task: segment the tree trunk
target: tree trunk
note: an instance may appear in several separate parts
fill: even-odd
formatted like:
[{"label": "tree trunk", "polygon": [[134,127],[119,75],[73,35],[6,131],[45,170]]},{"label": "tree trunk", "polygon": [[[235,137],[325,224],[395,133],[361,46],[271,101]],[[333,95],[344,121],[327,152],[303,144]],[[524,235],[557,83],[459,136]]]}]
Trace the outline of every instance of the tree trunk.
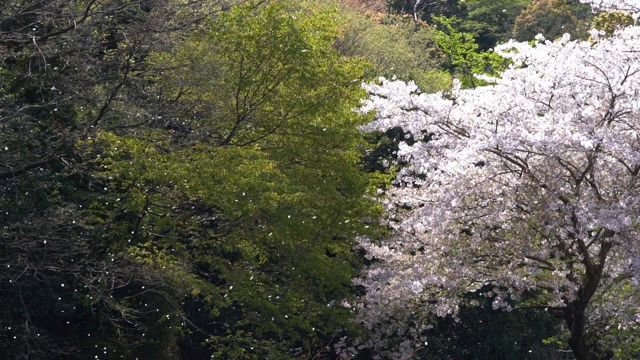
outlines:
[{"label": "tree trunk", "polygon": [[603,355],[596,355],[597,349],[595,345],[591,345],[587,343],[587,338],[585,332],[586,317],[585,313],[588,302],[578,299],[569,303],[565,311],[565,320],[571,332],[569,342],[569,344],[576,360],[609,360],[613,358],[612,352],[607,352]]},{"label": "tree trunk", "polygon": [[580,251],[583,257],[582,261],[586,268],[580,289],[578,290],[576,300],[568,301],[565,310],[565,321],[571,332],[569,343],[574,355],[577,360],[608,360],[614,357],[612,351],[599,351],[597,344],[589,344],[585,333],[586,315],[586,309],[599,286],[607,257],[609,251],[613,245],[610,241],[604,241],[611,238],[614,234],[611,230],[605,230],[601,235],[601,247],[598,256],[594,257],[588,252],[588,247],[581,238],[576,239]]}]

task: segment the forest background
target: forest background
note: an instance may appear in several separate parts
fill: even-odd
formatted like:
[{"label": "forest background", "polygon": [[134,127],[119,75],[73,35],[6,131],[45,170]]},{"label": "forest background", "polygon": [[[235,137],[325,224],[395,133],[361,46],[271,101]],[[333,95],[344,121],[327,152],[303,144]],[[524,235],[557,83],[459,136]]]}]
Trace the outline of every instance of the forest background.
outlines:
[{"label": "forest background", "polygon": [[[361,236],[382,237],[388,232],[378,221],[383,211],[376,198],[395,176],[394,160],[403,131],[363,134],[357,129],[372,119],[353,110],[367,94],[360,85],[383,76],[413,81],[426,93],[449,89],[454,78],[469,88],[484,85],[473,74],[496,75],[508,65],[491,48],[511,38],[528,42],[540,33],[552,40],[570,32],[572,38],[587,39],[592,26],[611,32],[631,18],[594,14],[589,6],[571,0],[364,1],[239,1],[209,0],[69,1],[9,0],[0,5],[0,298],[0,352],[8,359],[333,359],[344,357],[346,347],[358,347],[357,359],[372,359],[380,349],[367,345],[368,329],[354,320],[359,309],[353,305],[364,290],[351,282],[369,262],[357,241]],[[490,308],[491,299],[477,296],[483,305],[462,310],[458,318],[435,318],[427,331],[430,341],[412,356],[417,359],[539,359],[562,358],[568,349],[559,319],[541,310],[502,312]],[[401,334],[389,334],[389,348],[403,343]]]}]

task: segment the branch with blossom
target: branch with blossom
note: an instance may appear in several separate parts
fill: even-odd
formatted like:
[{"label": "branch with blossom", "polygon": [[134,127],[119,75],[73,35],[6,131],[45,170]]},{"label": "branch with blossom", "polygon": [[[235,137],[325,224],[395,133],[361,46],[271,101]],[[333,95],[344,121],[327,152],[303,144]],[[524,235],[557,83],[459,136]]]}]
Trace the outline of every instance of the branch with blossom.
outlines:
[{"label": "branch with blossom", "polygon": [[[529,305],[556,309],[569,331],[568,342],[576,359],[609,359],[615,350],[623,349],[631,337],[611,336],[611,324],[632,333],[640,328],[638,284],[640,273],[640,125],[640,27],[628,27],[612,37],[591,42],[571,41],[567,35],[555,43],[539,38],[535,44],[509,42],[494,49],[513,63],[491,86],[463,90],[458,86],[447,92],[424,94],[414,84],[382,79],[377,83],[363,85],[370,95],[359,110],[376,116],[362,131],[385,131],[399,126],[415,139],[429,133],[428,140],[400,144],[399,158],[409,164],[400,171],[394,185],[381,201],[388,211],[387,224],[394,234],[382,242],[363,239],[362,246],[375,261],[355,283],[368,289],[360,304],[362,321],[381,337],[402,333],[418,347],[425,343],[420,330],[430,316],[456,316],[464,294],[492,286],[493,308],[509,310],[526,297]],[[422,323],[413,319],[414,328],[408,329],[406,319],[415,317],[416,311],[424,314]],[[640,5],[639,1],[625,1],[624,6]],[[600,0],[596,5],[604,7],[611,4]],[[410,346],[400,352],[411,352]]]}]

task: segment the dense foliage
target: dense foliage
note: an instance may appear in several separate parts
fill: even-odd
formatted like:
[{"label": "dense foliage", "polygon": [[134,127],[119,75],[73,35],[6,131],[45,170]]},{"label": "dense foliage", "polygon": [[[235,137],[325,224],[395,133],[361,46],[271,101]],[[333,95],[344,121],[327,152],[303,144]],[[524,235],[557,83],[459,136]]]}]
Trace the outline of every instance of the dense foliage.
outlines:
[{"label": "dense foliage", "polygon": [[585,4],[581,4],[576,1],[558,0],[541,0],[533,3],[528,7],[516,18],[512,34],[514,39],[521,41],[528,41],[534,38],[537,34],[541,34],[548,39],[556,39],[567,33],[571,35],[573,39],[580,38],[586,38],[590,29],[590,21],[592,17],[589,6]]},{"label": "dense foliage", "polygon": [[361,263],[352,250],[352,240],[376,227],[362,220],[376,217],[378,206],[363,196],[368,190],[367,176],[359,170],[359,126],[366,120],[351,110],[362,96],[359,84],[364,75],[364,63],[341,56],[332,46],[338,34],[336,9],[305,3],[243,4],[180,2],[57,2],[3,5],[2,35],[2,163],[1,298],[0,336],[3,355],[12,358],[174,358],[277,359],[331,356],[330,342],[350,328],[349,309],[339,305],[353,294],[350,282]]},{"label": "dense foliage", "polygon": [[372,15],[368,18],[352,13],[343,26],[343,30],[334,45],[342,55],[353,57],[359,57],[374,66],[368,70],[368,75],[372,77],[383,76],[400,78],[415,81],[424,91],[433,92],[449,88],[451,84],[451,74],[444,69],[444,59],[438,47],[438,31],[430,27],[424,26],[416,28],[412,20],[402,17],[377,14]]},{"label": "dense foliage", "polygon": [[[561,349],[605,357],[611,350],[620,358],[638,353],[637,311],[621,301],[636,301],[636,264],[632,259],[635,203],[629,200],[633,190],[635,52],[633,27],[636,1],[599,1],[596,5],[609,11],[592,18],[589,6],[576,1],[270,0],[6,0],[0,4],[0,297],[0,354],[7,359],[329,359],[361,358],[470,359],[540,359]],[[546,129],[538,144],[561,144],[539,155],[511,123],[538,135],[529,119]],[[553,41],[567,31],[592,42],[515,42],[493,49],[514,36],[530,41],[540,32]],[[555,189],[567,202],[560,205],[536,183],[544,174],[546,187]],[[364,106],[376,114],[355,111],[369,90],[371,97]],[[381,77],[391,78],[362,89],[361,84]],[[571,220],[570,209],[586,209]],[[500,193],[502,201],[481,202]],[[456,193],[464,201],[450,203]],[[592,25],[603,31],[586,33]]]}]

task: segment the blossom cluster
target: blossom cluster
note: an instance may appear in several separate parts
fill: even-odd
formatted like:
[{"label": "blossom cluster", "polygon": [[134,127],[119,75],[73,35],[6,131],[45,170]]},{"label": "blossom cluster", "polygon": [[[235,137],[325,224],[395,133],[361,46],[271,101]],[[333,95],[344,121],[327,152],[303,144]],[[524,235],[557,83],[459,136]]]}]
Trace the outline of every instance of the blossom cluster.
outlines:
[{"label": "blossom cluster", "polygon": [[[416,344],[424,344],[421,330],[431,316],[456,316],[464,294],[492,286],[493,308],[511,309],[525,294],[537,293],[537,304],[561,309],[585,294],[586,280],[599,282],[598,296],[594,296],[589,309],[593,324],[602,318],[628,328],[637,327],[638,311],[628,297],[638,297],[640,239],[640,27],[629,27],[618,32],[615,37],[600,39],[594,42],[572,41],[567,35],[554,43],[541,38],[534,44],[509,42],[494,49],[513,63],[492,85],[467,90],[455,85],[452,90],[435,94],[421,93],[415,84],[381,78],[377,83],[363,85],[370,95],[360,110],[375,113],[375,119],[362,131],[385,131],[399,126],[415,140],[428,135],[428,140],[400,144],[398,156],[407,163],[382,201],[388,212],[387,223],[394,235],[382,242],[363,239],[362,246],[375,261],[355,283],[368,289],[360,305],[362,321],[386,336],[404,334]],[[614,297],[616,287],[635,288],[623,297]],[[640,1],[615,1],[616,5],[637,6]],[[590,1],[596,6],[607,7],[615,2]],[[416,326],[407,330],[409,319]]]},{"label": "blossom cluster", "polygon": [[590,4],[594,10],[609,11],[619,11],[631,13],[636,13],[640,12],[640,1],[636,0],[580,0],[581,3],[586,3]]}]

